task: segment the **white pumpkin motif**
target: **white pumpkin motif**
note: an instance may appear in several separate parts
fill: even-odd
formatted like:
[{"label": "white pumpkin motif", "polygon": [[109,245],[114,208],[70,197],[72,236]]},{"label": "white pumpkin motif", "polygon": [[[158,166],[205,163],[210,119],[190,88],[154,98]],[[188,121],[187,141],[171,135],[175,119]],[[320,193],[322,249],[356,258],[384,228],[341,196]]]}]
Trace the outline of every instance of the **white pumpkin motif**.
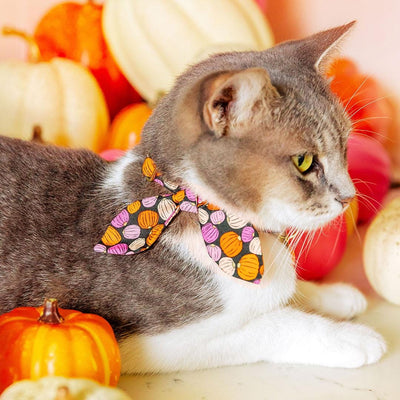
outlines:
[{"label": "white pumpkin motif", "polygon": [[235,270],[235,264],[232,258],[228,257],[222,257],[218,263],[220,268],[227,274],[231,276],[234,274]]},{"label": "white pumpkin motif", "polygon": [[144,238],[139,238],[135,240],[129,245],[130,250],[135,251],[144,246],[145,246],[146,243]]},{"label": "white pumpkin motif", "polygon": [[176,209],[176,205],[172,200],[168,198],[163,198],[158,205],[158,212],[162,219],[165,221],[174,213]]},{"label": "white pumpkin motif", "polygon": [[251,240],[249,247],[250,252],[257,255],[262,255],[261,244],[259,237],[255,237],[255,238]]}]

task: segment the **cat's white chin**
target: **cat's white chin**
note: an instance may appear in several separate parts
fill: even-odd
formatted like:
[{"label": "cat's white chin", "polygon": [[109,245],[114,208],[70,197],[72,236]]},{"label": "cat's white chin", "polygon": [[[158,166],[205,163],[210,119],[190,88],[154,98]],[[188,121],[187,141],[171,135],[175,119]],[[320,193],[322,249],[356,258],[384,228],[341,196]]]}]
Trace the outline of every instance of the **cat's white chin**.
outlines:
[{"label": "cat's white chin", "polygon": [[343,213],[343,208],[333,203],[328,212],[318,215],[307,212],[302,212],[289,204],[283,204],[279,201],[269,201],[263,208],[260,213],[258,218],[254,221],[252,221],[255,226],[264,231],[277,232],[283,232],[288,229],[294,228],[295,229],[307,231],[315,230],[329,223]]}]

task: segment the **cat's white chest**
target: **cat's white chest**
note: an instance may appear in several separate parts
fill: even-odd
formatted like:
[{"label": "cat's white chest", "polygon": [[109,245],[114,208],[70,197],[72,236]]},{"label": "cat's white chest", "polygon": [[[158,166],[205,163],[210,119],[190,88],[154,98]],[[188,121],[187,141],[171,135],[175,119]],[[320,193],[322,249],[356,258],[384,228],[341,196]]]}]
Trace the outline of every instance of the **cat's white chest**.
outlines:
[{"label": "cat's white chest", "polygon": [[224,312],[241,322],[284,305],[288,302],[295,292],[296,276],[290,251],[273,235],[260,232],[260,238],[265,268],[265,272],[260,284],[249,283],[237,278],[230,277],[225,272],[221,271],[217,264],[209,257],[200,231],[186,231],[179,240],[179,245],[175,247],[176,251],[180,252],[183,257],[190,257],[200,268],[212,271],[210,282],[210,286],[217,290],[224,307]]}]

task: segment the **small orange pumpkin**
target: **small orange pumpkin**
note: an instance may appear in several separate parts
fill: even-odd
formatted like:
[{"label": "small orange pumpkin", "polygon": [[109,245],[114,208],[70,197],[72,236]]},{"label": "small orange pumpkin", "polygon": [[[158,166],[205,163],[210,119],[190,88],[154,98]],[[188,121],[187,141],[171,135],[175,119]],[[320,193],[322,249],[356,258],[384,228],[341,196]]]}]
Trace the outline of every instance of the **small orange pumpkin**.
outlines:
[{"label": "small orange pumpkin", "polygon": [[107,148],[112,149],[128,150],[136,145],[140,142],[141,132],[144,126],[152,112],[152,109],[145,103],[140,103],[127,106],[116,115],[110,127],[108,135],[109,139],[108,140]]},{"label": "small orange pumpkin", "polygon": [[157,173],[155,164],[153,160],[149,157],[147,157],[144,162],[142,168],[142,172],[145,176],[151,180],[152,180],[155,178],[156,174]]},{"label": "small orange pumpkin", "polygon": [[220,239],[220,246],[222,250],[226,255],[228,257],[234,257],[238,255],[242,250],[243,246],[240,236],[236,233],[232,231],[223,234]]},{"label": "small orange pumpkin", "polygon": [[136,200],[138,201],[136,201],[132,203],[127,206],[127,209],[130,214],[132,214],[136,213],[139,209],[141,205],[140,201]]},{"label": "small orange pumpkin", "polygon": [[46,299],[43,307],[21,307],[0,316],[0,393],[13,382],[24,379],[36,379],[46,376],[59,376],[89,378],[106,385],[117,386],[120,374],[120,355],[118,345],[111,327],[106,320],[99,316],[92,314],[86,314],[73,310],[66,310],[58,309],[57,300],[53,299]]},{"label": "small orange pumpkin", "polygon": [[182,190],[179,191],[172,196],[172,200],[176,203],[180,203],[184,198],[185,196],[185,192]]},{"label": "small orange pumpkin", "polygon": [[240,259],[238,266],[237,272],[238,274],[242,279],[250,281],[256,278],[260,269],[260,266],[258,258],[255,254],[250,253],[245,255]]},{"label": "small orange pumpkin", "polygon": [[102,242],[106,245],[108,246],[112,246],[120,242],[122,238],[118,231],[113,227],[112,226],[108,226],[108,227],[102,238]]},{"label": "small orange pumpkin", "polygon": [[149,235],[146,240],[146,244],[149,246],[151,246],[158,238],[162,232],[165,227],[165,225],[163,224],[158,224],[152,229]]},{"label": "small orange pumpkin", "polygon": [[154,227],[158,223],[159,219],[159,215],[157,212],[150,210],[146,210],[141,212],[138,216],[138,223],[141,228],[146,229],[150,229]]}]

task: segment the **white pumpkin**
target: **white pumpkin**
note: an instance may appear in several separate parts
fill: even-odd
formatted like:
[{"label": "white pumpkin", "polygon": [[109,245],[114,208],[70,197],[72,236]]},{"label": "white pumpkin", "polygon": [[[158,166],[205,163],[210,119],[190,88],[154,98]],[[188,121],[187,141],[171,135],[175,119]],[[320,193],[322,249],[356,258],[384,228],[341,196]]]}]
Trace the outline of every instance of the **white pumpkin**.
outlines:
[{"label": "white pumpkin", "polygon": [[400,198],[396,198],[389,203],[386,207],[379,212],[369,227],[366,235],[363,250],[363,256],[365,272],[369,281],[378,294],[390,302],[400,305]]},{"label": "white pumpkin", "polygon": [[15,383],[7,388],[0,397],[0,400],[106,400],[133,400],[126,393],[119,389],[105,386],[88,379],[57,377],[45,377],[38,380],[23,380]]},{"label": "white pumpkin", "polygon": [[42,139],[47,142],[65,146],[78,147],[83,147],[98,151],[103,144],[109,123],[108,111],[103,94],[95,79],[89,71],[75,62],[66,59],[56,58],[48,62],[37,61],[27,62],[12,60],[0,61],[0,134],[23,139],[31,139],[34,127],[40,126]]},{"label": "white pumpkin", "polygon": [[215,52],[238,50],[263,50],[273,45],[272,33],[264,16],[253,0],[107,0],[103,11],[103,29],[106,40],[119,66],[132,85],[137,89],[146,100],[152,103],[156,102],[159,96],[170,89],[176,77],[190,64],[197,62]]}]

